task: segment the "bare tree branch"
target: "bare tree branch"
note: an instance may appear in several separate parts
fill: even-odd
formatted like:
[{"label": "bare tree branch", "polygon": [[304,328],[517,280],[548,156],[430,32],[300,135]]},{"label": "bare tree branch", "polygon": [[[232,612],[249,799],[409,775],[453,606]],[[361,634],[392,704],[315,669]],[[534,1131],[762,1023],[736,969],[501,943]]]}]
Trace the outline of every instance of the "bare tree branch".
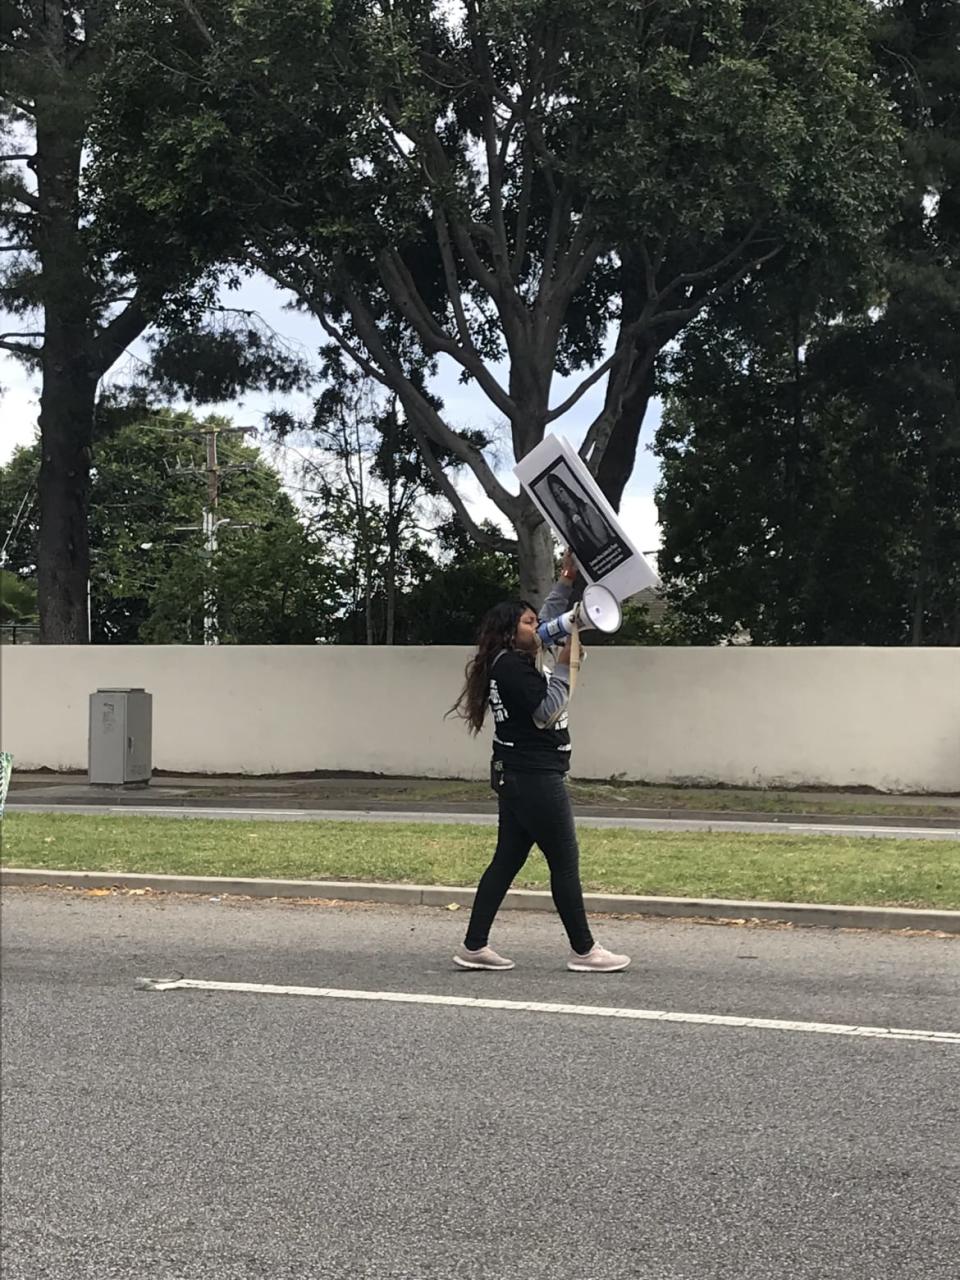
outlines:
[{"label": "bare tree branch", "polygon": [[392,389],[388,380],[374,364],[366,358],[355,344],[351,343],[342,330],[333,322],[322,308],[314,308],[314,313],[329,336],[334,339],[366,375],[388,389]]},{"label": "bare tree branch", "polygon": [[[624,360],[624,344],[630,347],[641,331],[668,327],[668,337],[676,336],[686,322],[696,317],[707,303],[722,298],[753,269],[757,269],[780,252],[780,245],[758,258],[751,258],[719,286],[696,295],[686,307],[652,313],[656,300],[649,299],[637,321],[622,328],[616,351],[607,364]],[[595,471],[603,455],[624,400],[646,375],[663,344],[662,340],[651,345],[640,361],[633,360],[621,367],[619,383],[609,389],[603,410],[591,424],[579,451],[580,456],[591,460],[591,469]],[[573,394],[579,398],[582,387]],[[712,273],[708,269],[702,279]]]},{"label": "bare tree branch", "polygon": [[684,285],[698,282],[714,277],[740,258],[754,239],[761,226],[761,221],[757,220],[742,239],[719,261],[701,270],[689,272],[681,272],[657,294],[657,301],[663,301],[678,288]]},{"label": "bare tree branch", "polygon": [[589,211],[585,209],[567,251],[564,255],[558,273],[558,279],[566,281],[564,287],[558,290],[558,296],[565,301],[571,299],[585,281],[603,250],[605,242],[594,234]]},{"label": "bare tree branch", "polygon": [[21,154],[6,154],[0,155],[0,163],[17,162],[28,162],[36,158],[36,153],[25,153]]},{"label": "bare tree branch", "polygon": [[181,5],[199,34],[209,48],[214,48],[214,39],[202,15],[193,0],[181,0]]},{"label": "bare tree branch", "polygon": [[548,310],[552,294],[556,258],[561,239],[565,236],[569,226],[571,189],[569,181],[565,179],[559,192],[554,188],[552,196],[550,218],[541,267],[541,274],[536,305],[539,310]]},{"label": "bare tree branch", "polygon": [[528,144],[523,144],[523,172],[515,228],[515,246],[511,269],[515,279],[519,279],[526,253],[533,180],[533,167]]},{"label": "bare tree branch", "polygon": [[[494,234],[494,257],[501,286],[507,288],[512,284],[503,200],[503,181],[510,126],[506,129],[502,145],[498,149],[493,102],[502,92],[495,82],[484,37],[479,28],[477,5],[469,2],[466,7],[472,47],[487,91],[482,110],[482,122],[492,226]],[[517,112],[514,106],[511,112],[511,126]]]},{"label": "bare tree branch", "polygon": [[[501,485],[480,450],[448,426],[387,350],[374,320],[353,289],[348,272],[342,266],[340,279],[336,283],[329,281],[307,259],[299,264],[315,281],[320,295],[306,290],[260,245],[260,262],[274,278],[292,290],[308,304],[325,329],[344,349],[364,372],[395,393],[403,405],[409,421],[421,423],[428,436],[471,468],[487,495],[510,520],[515,519],[518,500]],[[349,311],[355,328],[369,355],[365,356],[330,319],[321,298],[332,289],[339,295]]]},{"label": "bare tree branch", "polygon": [[466,531],[478,544],[509,553],[515,553],[518,546],[517,542],[483,528],[475,521],[469,512],[462,497],[458,492],[441,464],[434,455],[426,436],[413,419],[408,419],[408,426],[418,445],[422,457],[430,474],[445,497],[450,503]]},{"label": "bare tree branch", "polygon": [[[454,304],[461,340],[460,344],[438,324],[423,300],[411,273],[397,253],[388,251],[380,256],[381,274],[385,284],[397,306],[417,331],[430,351],[446,353],[473,377],[496,406],[511,419],[517,414],[517,407],[507,393],[487,368],[476,349],[469,333],[458,290]],[[456,287],[456,277],[451,254],[448,262],[453,273],[452,282],[448,277],[448,294]],[[448,264],[445,257],[444,270],[447,275]]]},{"label": "bare tree branch", "polygon": [[475,351],[475,348],[463,305],[463,299],[452,248],[445,211],[437,207],[434,211],[434,222],[441,258],[447,292],[454,314],[458,334],[464,347]]},{"label": "bare tree branch", "polygon": [[656,297],[658,293],[656,276],[664,260],[668,236],[668,232],[664,231],[660,237],[652,259],[649,253],[646,244],[642,239],[640,245],[640,252],[644,265],[646,294],[648,299]]},{"label": "bare tree branch", "polygon": [[615,386],[606,398],[604,406],[591,425],[579,451],[581,457],[590,462],[592,471],[595,475],[606,448],[624,402],[646,377],[658,354],[660,344],[652,343],[639,361],[634,359],[631,364],[624,362],[614,375]]},{"label": "bare tree branch", "polygon": [[734,286],[747,276],[753,270],[758,269],[781,252],[783,248],[783,244],[777,244],[771,249],[758,257],[752,257],[724,281],[714,288],[695,294],[688,306],[656,313],[651,322],[651,326],[659,326],[663,324],[670,324],[677,320],[685,321],[694,317],[701,311],[706,302],[715,300],[726,296]]},{"label": "bare tree branch", "polygon": [[18,189],[8,189],[5,193],[8,199],[23,205],[35,213],[39,213],[41,208],[40,200],[22,186]]},{"label": "bare tree branch", "polygon": [[94,369],[101,377],[140,335],[148,325],[148,317],[142,301],[142,296],[138,293],[92,340],[90,350]]},{"label": "bare tree branch", "polygon": [[431,352],[448,351],[456,343],[443,329],[424,302],[411,273],[396,249],[385,249],[378,256],[378,265],[382,279],[398,308],[409,322],[417,331]]},{"label": "bare tree branch", "polygon": [[[656,311],[656,305],[666,295],[664,290],[650,299],[637,319],[622,329],[614,352],[599,366],[559,405],[547,412],[546,421],[551,422],[567,413],[601,377],[624,359],[633,341],[643,329],[685,322],[695,317],[708,299],[723,297],[753,269],[758,268],[780,252],[782,246],[778,245],[758,258],[752,258],[717,288],[697,295],[688,306],[665,311]],[[723,267],[718,263],[702,272],[688,273],[704,280]],[[581,448],[581,455],[586,456],[585,452],[592,443],[590,433],[594,431],[594,422]],[[722,262],[729,264],[730,255],[726,255]]]},{"label": "bare tree branch", "polygon": [[536,116],[532,115],[527,120],[527,135],[541,162],[542,168],[541,175],[544,179],[549,194],[554,202],[557,198],[558,192],[555,176],[555,158],[548,148],[545,141],[540,123]]},{"label": "bare tree branch", "polygon": [[[302,283],[285,270],[279,260],[267,251],[262,244],[258,244],[256,252],[251,255],[251,261],[265,273],[307,303],[325,331],[350,357],[367,376],[389,389],[390,384],[379,369],[375,366],[331,319],[323,302],[322,292],[306,291]],[[319,276],[311,264],[301,262],[301,267],[319,283]]]},{"label": "bare tree branch", "polygon": [[[508,259],[502,259],[498,251],[497,236],[491,228],[462,215],[443,193],[443,185],[452,181],[450,166],[441,141],[433,129],[415,130],[407,126],[406,131],[419,149],[421,166],[437,205],[443,210],[452,233],[452,239],[475,283],[483,289],[495,304],[503,327],[508,347],[518,345],[526,320],[526,310],[513,285]],[[474,240],[481,240],[490,246],[498,270],[491,271],[480,256]],[[392,119],[398,109],[395,103],[387,102],[388,114]]]},{"label": "bare tree branch", "polygon": [[348,278],[344,277],[337,288],[350,313],[356,331],[403,405],[408,418],[419,423],[431,439],[470,466],[488,497],[512,520],[518,508],[518,499],[502,486],[480,450],[447,425],[426,398],[405,374],[400,366],[387,350],[373,318],[353,289]]},{"label": "bare tree branch", "polygon": [[0,338],[0,348],[27,359],[40,361],[42,353],[40,348],[10,341],[4,338]]},{"label": "bare tree branch", "polygon": [[643,326],[649,325],[652,314],[652,309],[649,303],[639,319],[622,328],[614,352],[577,386],[573,392],[559,405],[547,412],[546,421],[551,422],[561,417],[581,399],[583,395],[607,373],[626,358],[635,337]]}]

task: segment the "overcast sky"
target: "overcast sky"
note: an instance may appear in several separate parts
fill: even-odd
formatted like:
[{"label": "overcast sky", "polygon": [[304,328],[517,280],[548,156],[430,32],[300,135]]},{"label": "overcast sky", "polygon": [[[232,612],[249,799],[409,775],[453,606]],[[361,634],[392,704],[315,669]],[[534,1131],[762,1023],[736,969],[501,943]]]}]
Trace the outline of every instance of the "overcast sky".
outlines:
[{"label": "overcast sky", "polygon": [[[287,296],[262,276],[246,281],[241,290],[222,299],[226,305],[255,311],[283,339],[305,356],[314,353],[326,338],[317,322],[311,317],[286,308]],[[0,387],[4,388],[0,409],[0,463],[6,462],[17,445],[28,444],[35,438],[39,376],[30,373],[9,354],[0,352]],[[653,494],[659,468],[648,448],[659,416],[659,405],[652,405],[644,424],[637,463],[621,507],[621,517],[628,533],[641,551],[654,551],[660,544]],[[490,429],[498,425],[497,413],[477,387],[458,383],[455,365],[446,358],[433,387],[445,402],[445,418],[453,427]],[[238,424],[258,426],[269,407],[308,408],[306,396],[251,394],[236,402],[202,408],[201,413],[215,412],[227,414]],[[589,424],[602,402],[603,379],[553,428],[579,445]],[[476,518],[490,517],[503,524],[503,518],[472,478],[464,476],[460,486]],[[135,376],[138,354],[142,358],[144,347],[137,343],[108,375],[108,381],[125,382]],[[553,386],[553,403],[559,402],[579,380],[555,378]],[[507,457],[497,475],[513,492],[518,488]]]}]

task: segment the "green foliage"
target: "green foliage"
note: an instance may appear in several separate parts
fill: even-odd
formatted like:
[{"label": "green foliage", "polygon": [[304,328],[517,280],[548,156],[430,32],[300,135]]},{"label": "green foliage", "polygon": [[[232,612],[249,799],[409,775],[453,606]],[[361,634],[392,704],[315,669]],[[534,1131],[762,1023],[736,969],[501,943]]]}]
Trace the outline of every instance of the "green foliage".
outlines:
[{"label": "green foliage", "polygon": [[[460,5],[362,0],[143,0],[58,6],[11,0],[3,7],[11,70],[7,124],[35,132],[41,188],[36,200],[21,171],[3,178],[1,215],[22,251],[5,260],[12,309],[45,308],[44,435],[44,528],[39,554],[41,599],[69,578],[69,607],[47,638],[70,638],[81,624],[87,475],[95,383],[149,321],[164,327],[151,366],[164,391],[207,403],[254,381],[283,391],[303,373],[242,320],[210,327],[202,321],[225,273],[265,270],[319,320],[342,351],[388,389],[399,435],[370,465],[394,493],[433,486],[492,557],[515,549],[525,592],[539,594],[549,579],[551,542],[528,503],[498,481],[490,441],[458,426],[425,388],[440,356],[450,358],[506,425],[514,457],[524,456],[561,412],[550,394],[555,370],[601,377],[612,325],[617,337],[602,407],[582,446],[597,474],[614,439],[623,488],[656,355],[708,308],[671,370],[676,392],[661,442],[669,470],[664,497],[674,532],[687,518],[697,555],[669,543],[674,598],[702,636],[722,636],[748,615],[757,636],[804,636],[813,592],[809,546],[829,545],[828,522],[856,521],[865,475],[896,473],[908,530],[897,542],[890,580],[915,579],[911,631],[938,635],[951,585],[952,540],[937,533],[953,499],[949,418],[952,355],[937,333],[955,324],[950,239],[957,203],[949,104],[955,89],[956,12],[945,0],[876,5],[870,0],[801,0],[772,8],[755,0],[498,0]],[[329,485],[315,528],[351,541],[353,561],[330,585],[372,638],[374,601],[383,594],[382,635],[400,634],[398,593],[425,577],[427,550],[403,532],[402,502],[368,514],[349,485]],[[862,467],[858,422],[871,392],[829,370],[889,357],[905,343],[939,352],[873,404],[887,443]],[[450,476],[468,465],[518,535],[516,544],[473,521]],[[128,565],[115,565],[101,589],[126,610],[116,634],[139,634],[147,619]],[[898,234],[881,241],[897,176],[897,121],[880,91],[869,39],[908,134],[900,168],[905,204]],[[149,614],[168,634],[197,633],[155,580]],[[729,468],[728,434],[743,431],[743,448],[772,462],[774,477]],[[748,564],[722,602],[694,592],[720,563]],[[883,320],[868,313],[836,342],[827,325],[870,292]],[[231,596],[220,612],[237,636],[266,621]],[[690,363],[712,371],[746,416],[735,420]],[[721,530],[709,484],[745,513]],[[897,451],[911,401],[925,407],[902,458]],[[194,586],[211,575],[186,552],[177,573]],[[886,631],[902,625],[903,603],[882,607]],[[823,474],[836,481],[837,512],[822,502]],[[770,411],[770,438],[757,447],[754,424]],[[817,416],[847,424],[833,435],[812,425]],[[921,197],[934,187],[940,204],[929,219]],[[751,613],[751,574],[764,600]],[[499,381],[490,365],[502,356],[509,368]],[[292,567],[282,539],[270,552]]]},{"label": "green foliage", "polygon": [[660,498],[666,539],[660,563],[673,604],[688,637],[710,642],[745,628],[758,643],[960,644],[960,211],[960,136],[956,106],[960,69],[960,9],[950,3],[893,0],[879,7],[874,34],[878,62],[904,123],[900,210],[879,244],[872,294],[845,264],[787,273],[744,291],[691,327],[668,367],[671,389],[656,446],[664,467]]},{"label": "green foliage", "polygon": [[[99,209],[128,268],[149,270],[166,245],[191,246],[198,263],[256,264],[319,318],[329,334],[397,395],[416,435],[468,465],[517,531],[526,590],[540,589],[549,567],[549,540],[523,496],[519,501],[498,481],[487,457],[423,393],[421,374],[440,354],[451,358],[509,426],[515,457],[526,455],[560,412],[550,399],[554,371],[593,370],[598,379],[609,324],[620,327],[605,402],[583,445],[594,471],[656,353],[702,306],[776,257],[791,261],[810,255],[868,256],[887,204],[895,125],[874,85],[864,37],[868,0],[797,0],[771,16],[768,3],[674,0],[654,5],[606,0],[503,0],[455,7],[405,0],[386,6],[361,0],[303,0],[299,3],[131,0],[122,10],[128,38],[104,82],[104,105],[94,136]],[[462,502],[447,492],[466,528],[482,537]],[[502,385],[490,371],[489,362],[502,355],[510,365]]]},{"label": "green foliage", "polygon": [[[842,325],[823,324],[814,317],[790,315],[781,300],[764,297],[740,304],[734,316],[696,325],[672,366],[675,381],[655,444],[663,466],[659,499],[665,537],[659,565],[687,638],[708,643],[746,630],[756,643],[956,643],[960,635],[960,453],[950,442],[956,410],[940,397],[926,360],[955,343],[958,309],[920,355],[911,348],[922,328],[904,322],[905,294],[875,318]],[[932,325],[940,314],[926,290],[920,289]]]},{"label": "green foliage", "polygon": [[[40,424],[44,445],[38,499],[41,527],[36,552],[42,639],[46,642],[80,642],[87,638],[88,523],[87,504],[97,385],[129,346],[154,324],[172,331],[155,338],[153,370],[164,391],[185,389],[193,400],[222,399],[251,384],[283,389],[302,376],[298,366],[252,325],[200,324],[201,313],[216,301],[210,262],[222,259],[195,227],[161,228],[153,209],[168,209],[159,190],[144,202],[145,217],[124,230],[152,245],[153,252],[126,259],[95,182],[91,131],[102,112],[107,88],[128,62],[155,60],[161,46],[149,47],[125,22],[126,6],[99,0],[74,3],[44,0],[3,0],[0,27],[4,96],[0,103],[0,298],[3,310],[19,318],[18,329],[0,335],[0,348],[42,373]],[[216,121],[207,121],[209,145],[215,145]],[[231,6],[242,26],[242,7]]]},{"label": "green foliage", "polygon": [[[100,436],[94,452],[90,512],[92,625],[94,643],[200,643],[203,638],[204,594],[212,584],[217,602],[220,639],[226,643],[312,643],[326,636],[337,607],[336,572],[324,544],[311,536],[273,472],[254,448],[226,434],[219,438],[219,458],[223,473],[219,518],[229,521],[219,532],[219,549],[212,566],[204,551],[199,527],[206,494],[204,441],[185,434],[202,426],[193,417],[114,404],[104,405],[100,417]],[[37,447],[19,450],[0,475],[4,520],[11,499],[37,473]],[[35,559],[35,525],[12,548],[11,564],[24,573]]]},{"label": "green foliage", "polygon": [[204,593],[211,584],[217,602],[218,635],[223,643],[312,643],[323,633],[333,572],[320,545],[312,540],[277,478],[254,448],[224,433],[217,442],[223,490],[216,516],[227,523],[218,531],[218,550],[211,564],[198,529],[178,531],[178,526],[198,526],[205,497],[205,451],[202,439],[187,439],[167,427],[162,413],[152,427],[128,427],[106,441],[96,453],[92,513],[94,556],[93,589],[97,617],[103,620],[94,633],[112,641],[159,643],[197,643],[203,639]]},{"label": "green foliage", "polygon": [[160,395],[184,398],[196,404],[213,404],[234,401],[247,390],[257,388],[273,392],[288,392],[308,382],[309,375],[304,363],[283,349],[278,341],[255,324],[252,317],[241,316],[238,323],[230,324],[226,319],[197,326],[171,321],[166,331],[151,337],[152,354],[146,378]]},{"label": "green foliage", "polygon": [[900,211],[879,246],[874,294],[859,292],[848,265],[834,263],[826,275],[809,268],[768,279],[763,288],[749,288],[693,325],[667,368],[672,387],[656,442],[664,474],[659,496],[664,528],[662,570],[675,611],[690,639],[712,642],[744,629],[759,644],[956,644],[960,642],[960,426],[957,410],[960,346],[960,143],[955,105],[960,73],[960,12],[954,4],[905,2],[880,5],[874,35],[879,63],[904,122]]},{"label": "green foliage", "polygon": [[398,636],[407,644],[474,644],[481,617],[495,604],[520,594],[515,558],[505,553],[478,545],[468,538],[459,524],[452,520],[437,531],[437,549],[425,566],[421,578],[402,599],[398,621]]},{"label": "green foliage", "polygon": [[1,569],[0,574],[0,623],[35,623],[37,619],[37,596],[35,582],[22,578],[7,569]]},{"label": "green foliage", "polygon": [[19,577],[35,577],[37,564],[37,544],[39,535],[38,502],[39,447],[17,448],[7,465],[0,466],[0,545],[6,543],[6,567]]}]

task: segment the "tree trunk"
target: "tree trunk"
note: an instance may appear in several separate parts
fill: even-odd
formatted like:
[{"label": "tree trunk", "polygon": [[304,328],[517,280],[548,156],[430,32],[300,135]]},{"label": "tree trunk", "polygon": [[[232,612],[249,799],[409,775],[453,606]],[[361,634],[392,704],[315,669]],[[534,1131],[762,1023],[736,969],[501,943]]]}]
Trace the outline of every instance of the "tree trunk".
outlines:
[{"label": "tree trunk", "polygon": [[396,511],[392,482],[388,492],[388,515],[386,523],[387,545],[387,553],[384,572],[385,578],[385,633],[384,644],[389,645],[395,644],[395,632],[397,581],[397,568],[399,544],[399,519]]},{"label": "tree trunk", "polygon": [[527,508],[518,526],[518,554],[521,595],[533,605],[539,607],[551,590],[555,577],[555,547],[550,529],[527,500]]},{"label": "tree trunk", "polygon": [[40,533],[38,547],[38,596],[41,644],[83,644],[89,640],[87,595],[89,574],[89,554],[87,521],[92,433],[97,380],[74,366],[80,362],[76,354],[67,352],[61,361],[45,360],[40,416],[41,464],[39,479]]},{"label": "tree trunk", "polygon": [[70,86],[60,83],[68,62],[63,5],[45,6],[42,13],[42,38],[61,76],[43,83],[36,97],[36,161],[38,213],[33,222],[32,239],[41,265],[40,298],[44,313],[44,342],[42,352],[42,391],[40,404],[41,466],[39,477],[40,534],[38,550],[38,597],[41,643],[79,644],[89,640],[87,597],[89,566],[87,519],[93,423],[97,379],[89,359],[89,329],[91,321],[91,290],[80,226],[79,188],[82,145],[86,121],[77,104],[65,100]]},{"label": "tree trunk", "polygon": [[[648,364],[645,375],[633,391],[625,396],[607,446],[596,473],[597,482],[615,510],[619,511],[624,490],[634,470],[640,434],[649,404],[656,391],[655,360],[660,351],[680,332],[683,324],[675,322],[644,333],[636,341],[633,355],[634,367]],[[622,324],[638,320],[648,299],[644,268],[637,254],[624,253],[622,273],[623,305]]]},{"label": "tree trunk", "polygon": [[654,392],[654,372],[652,368],[636,393],[625,400],[612,432],[597,473],[597,482],[615,510],[619,512],[624,490],[634,470],[639,439],[647,409]]},{"label": "tree trunk", "polygon": [[397,566],[399,550],[401,514],[398,508],[396,474],[396,412],[393,408],[384,423],[383,433],[387,444],[387,455],[385,461],[387,500],[386,535],[387,539],[387,554],[385,568],[385,645],[392,646],[395,642],[395,633],[397,578]]},{"label": "tree trunk", "polygon": [[372,647],[375,643],[373,614],[371,558],[368,547],[364,552],[364,608],[365,630],[365,644]]},{"label": "tree trunk", "polygon": [[923,506],[919,534],[918,561],[912,619],[910,645],[922,646],[924,642],[925,622],[928,599],[929,573],[933,551],[935,520],[935,495],[934,472],[936,461],[932,448],[928,447],[923,496]]}]

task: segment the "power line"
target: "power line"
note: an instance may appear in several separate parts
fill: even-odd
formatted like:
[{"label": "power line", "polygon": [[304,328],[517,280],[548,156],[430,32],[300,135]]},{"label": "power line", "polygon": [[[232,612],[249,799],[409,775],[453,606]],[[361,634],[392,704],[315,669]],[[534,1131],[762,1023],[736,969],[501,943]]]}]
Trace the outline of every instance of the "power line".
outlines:
[{"label": "power line", "polygon": [[0,551],[0,569],[6,565],[8,557],[8,548],[18,533],[21,523],[25,523],[32,509],[35,499],[35,490],[32,486],[24,495]]}]

